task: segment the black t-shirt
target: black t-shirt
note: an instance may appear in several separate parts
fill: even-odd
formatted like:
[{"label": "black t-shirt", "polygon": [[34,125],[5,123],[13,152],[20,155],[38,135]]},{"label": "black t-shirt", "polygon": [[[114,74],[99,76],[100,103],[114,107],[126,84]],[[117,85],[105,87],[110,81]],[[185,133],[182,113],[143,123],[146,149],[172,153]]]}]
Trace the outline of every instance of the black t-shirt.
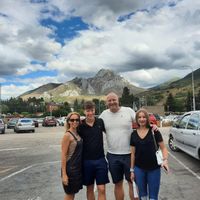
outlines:
[{"label": "black t-shirt", "polygon": [[103,132],[105,132],[105,128],[104,125],[103,120],[99,118],[95,118],[95,122],[94,122],[93,126],[88,126],[90,125],[86,124],[85,120],[83,120],[79,127],[79,133],[83,140],[83,159],[86,160],[94,160],[99,159],[105,156],[104,154],[103,139]]},{"label": "black t-shirt", "polygon": [[[151,170],[160,167],[157,163],[155,152],[156,152],[156,148],[154,143],[151,127],[146,135],[142,140],[139,136],[137,132],[137,130],[134,130],[131,136],[131,138],[130,145],[135,147],[135,166],[137,166],[140,168],[147,170]],[[158,131],[154,131],[155,138],[157,145],[158,146],[159,146],[158,143],[163,141],[163,139],[161,133]]]}]

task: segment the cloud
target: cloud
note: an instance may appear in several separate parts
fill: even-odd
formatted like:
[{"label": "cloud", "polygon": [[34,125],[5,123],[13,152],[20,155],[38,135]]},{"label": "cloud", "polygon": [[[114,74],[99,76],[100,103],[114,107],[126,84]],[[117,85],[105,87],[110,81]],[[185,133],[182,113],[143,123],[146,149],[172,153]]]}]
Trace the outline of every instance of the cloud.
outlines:
[{"label": "cloud", "polygon": [[176,69],[166,70],[156,68],[152,69],[144,70],[139,70],[130,72],[120,73],[121,75],[122,76],[133,84],[138,87],[141,87],[141,85],[145,86],[149,86],[145,88],[154,87],[156,84],[155,83],[159,82],[160,84],[166,82],[170,80],[170,78],[179,78],[183,77],[186,73],[190,73],[192,71],[185,68],[177,73]]},{"label": "cloud", "polygon": [[0,1],[0,22],[1,26],[0,37],[0,74],[4,76],[5,75],[15,75],[18,71],[23,70],[34,60],[45,62],[50,61],[59,50],[61,45],[48,37],[52,32],[52,30],[46,27],[42,27],[39,23],[40,10],[41,8],[39,6],[28,3],[28,1],[12,1],[10,0],[6,1]]},{"label": "cloud", "polygon": [[56,6],[59,10],[63,12],[63,13],[67,11],[73,11],[72,14],[74,15],[81,16],[82,18],[85,22],[93,25],[100,28],[107,28],[111,25],[115,23],[119,16],[126,15],[130,13],[136,12],[139,10],[148,9],[146,10],[151,9],[154,7],[160,7],[166,5],[171,2],[173,1],[170,0],[150,0],[138,1],[126,0],[122,1],[110,0],[109,1],[105,0],[83,0],[85,1],[80,0],[70,1],[67,7],[64,1],[65,0],[63,0],[59,4],[57,0],[50,0],[51,4]]},{"label": "cloud", "polygon": [[[166,73],[171,79],[174,75],[183,76],[191,70],[183,70],[183,66],[189,65],[197,68],[200,64],[200,46],[199,42],[200,32],[200,2],[187,0],[156,0],[134,1],[130,0],[118,1],[112,0],[108,1],[104,0],[83,0],[67,1],[63,0],[31,1],[21,0],[17,1],[9,0],[2,0],[0,3],[0,74],[5,80],[7,75],[25,75],[37,70],[50,71],[57,71],[58,75],[55,77],[46,76],[36,80],[34,79],[27,81],[27,90],[33,89],[33,85],[29,83],[38,81],[37,85],[39,86],[50,81],[54,82],[61,81],[65,82],[76,76],[87,77],[94,76],[96,72],[102,68],[109,68],[119,73],[128,78],[131,82],[140,87],[149,87],[160,83],[167,79]],[[64,20],[69,20],[74,17],[80,17],[85,23],[89,25],[89,30],[80,30],[76,36],[71,38],[66,38],[63,44],[56,42],[56,31],[58,27],[46,24],[41,25],[41,20],[50,18],[60,23]],[[45,65],[36,65],[32,62],[45,63]],[[19,83],[25,81],[21,79],[17,79]],[[26,88],[23,85],[20,91]],[[73,29],[73,25],[70,25],[70,29]]]},{"label": "cloud", "polygon": [[[11,97],[17,97],[22,94],[30,90],[32,90],[41,86],[42,85],[49,83],[60,83],[59,79],[64,80],[64,78],[61,74],[61,76],[55,77],[46,76],[46,77],[30,78],[22,79],[16,78],[11,81],[13,82],[12,84],[4,85],[1,86],[2,94],[2,99],[7,99]],[[1,78],[0,80],[1,82]]]},{"label": "cloud", "polygon": [[[151,13],[140,11],[136,12],[130,19],[120,23],[114,23],[112,27],[101,30],[96,30],[92,29],[85,31],[80,31],[79,37],[67,42],[60,52],[59,56],[55,61],[49,62],[49,68],[55,69],[56,68],[63,72],[82,75],[88,75],[103,67],[112,69],[118,72],[127,72],[142,69],[146,70],[150,69],[159,68],[164,70],[173,69],[181,70],[182,66],[186,65],[194,65],[198,66],[200,64],[197,58],[198,54],[196,51],[197,45],[196,40],[200,33],[198,31],[196,23],[191,23],[185,22],[189,12],[190,17],[189,21],[192,22],[195,15],[195,5],[190,6],[189,1],[182,2],[179,2],[176,7],[164,6]],[[117,13],[117,7],[113,10]],[[199,3],[196,2],[196,7],[198,7]],[[148,85],[140,85],[145,87]]]}]

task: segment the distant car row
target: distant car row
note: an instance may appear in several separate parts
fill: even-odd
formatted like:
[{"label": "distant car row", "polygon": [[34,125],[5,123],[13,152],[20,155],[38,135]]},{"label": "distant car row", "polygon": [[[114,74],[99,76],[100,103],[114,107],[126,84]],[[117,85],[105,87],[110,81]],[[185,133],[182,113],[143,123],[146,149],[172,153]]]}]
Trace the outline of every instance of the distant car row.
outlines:
[{"label": "distant car row", "polygon": [[[7,129],[14,129],[14,132],[18,133],[19,132],[27,132],[32,131],[30,132],[35,132],[35,127],[39,127],[39,120],[28,118],[11,118],[7,123]],[[40,123],[42,122],[42,126],[55,126],[57,125],[57,121],[55,117],[48,116],[43,119],[42,120]],[[1,118],[0,120],[0,133],[4,134],[6,126],[3,120]]]},{"label": "distant car row", "polygon": [[[20,118],[16,118],[12,118],[8,121],[7,125],[7,129],[14,129],[14,128],[16,124]],[[33,121],[35,127],[38,127],[39,125],[38,121],[34,119],[30,119]],[[21,119],[25,119],[23,118],[21,118]]]},{"label": "distant car row", "polygon": [[[28,131],[35,132],[35,126],[37,126],[37,125],[34,121],[34,120],[27,118],[12,118],[14,119],[10,119],[7,125],[7,128],[10,129],[10,128],[14,129],[14,132],[19,133],[17,132]],[[5,124],[3,120],[1,118],[0,121],[0,133],[4,134],[5,132]]]}]

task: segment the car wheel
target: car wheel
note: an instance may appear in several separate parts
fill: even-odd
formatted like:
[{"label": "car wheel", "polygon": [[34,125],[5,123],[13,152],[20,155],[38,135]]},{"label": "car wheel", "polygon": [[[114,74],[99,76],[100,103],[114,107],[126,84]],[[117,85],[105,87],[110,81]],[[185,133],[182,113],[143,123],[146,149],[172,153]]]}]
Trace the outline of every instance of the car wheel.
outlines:
[{"label": "car wheel", "polygon": [[32,130],[33,134],[35,131],[36,130]]},{"label": "car wheel", "polygon": [[174,140],[173,136],[169,136],[168,145],[171,150],[175,152],[177,152],[179,149],[175,146],[174,141]]}]

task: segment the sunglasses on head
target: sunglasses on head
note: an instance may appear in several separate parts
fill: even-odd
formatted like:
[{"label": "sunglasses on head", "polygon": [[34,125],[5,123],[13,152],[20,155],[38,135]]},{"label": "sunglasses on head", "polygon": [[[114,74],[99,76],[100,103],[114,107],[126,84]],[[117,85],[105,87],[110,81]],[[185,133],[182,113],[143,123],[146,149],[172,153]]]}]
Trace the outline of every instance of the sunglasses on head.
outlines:
[{"label": "sunglasses on head", "polygon": [[78,118],[76,119],[69,119],[70,122],[76,122],[74,121],[79,122],[80,120]]}]

